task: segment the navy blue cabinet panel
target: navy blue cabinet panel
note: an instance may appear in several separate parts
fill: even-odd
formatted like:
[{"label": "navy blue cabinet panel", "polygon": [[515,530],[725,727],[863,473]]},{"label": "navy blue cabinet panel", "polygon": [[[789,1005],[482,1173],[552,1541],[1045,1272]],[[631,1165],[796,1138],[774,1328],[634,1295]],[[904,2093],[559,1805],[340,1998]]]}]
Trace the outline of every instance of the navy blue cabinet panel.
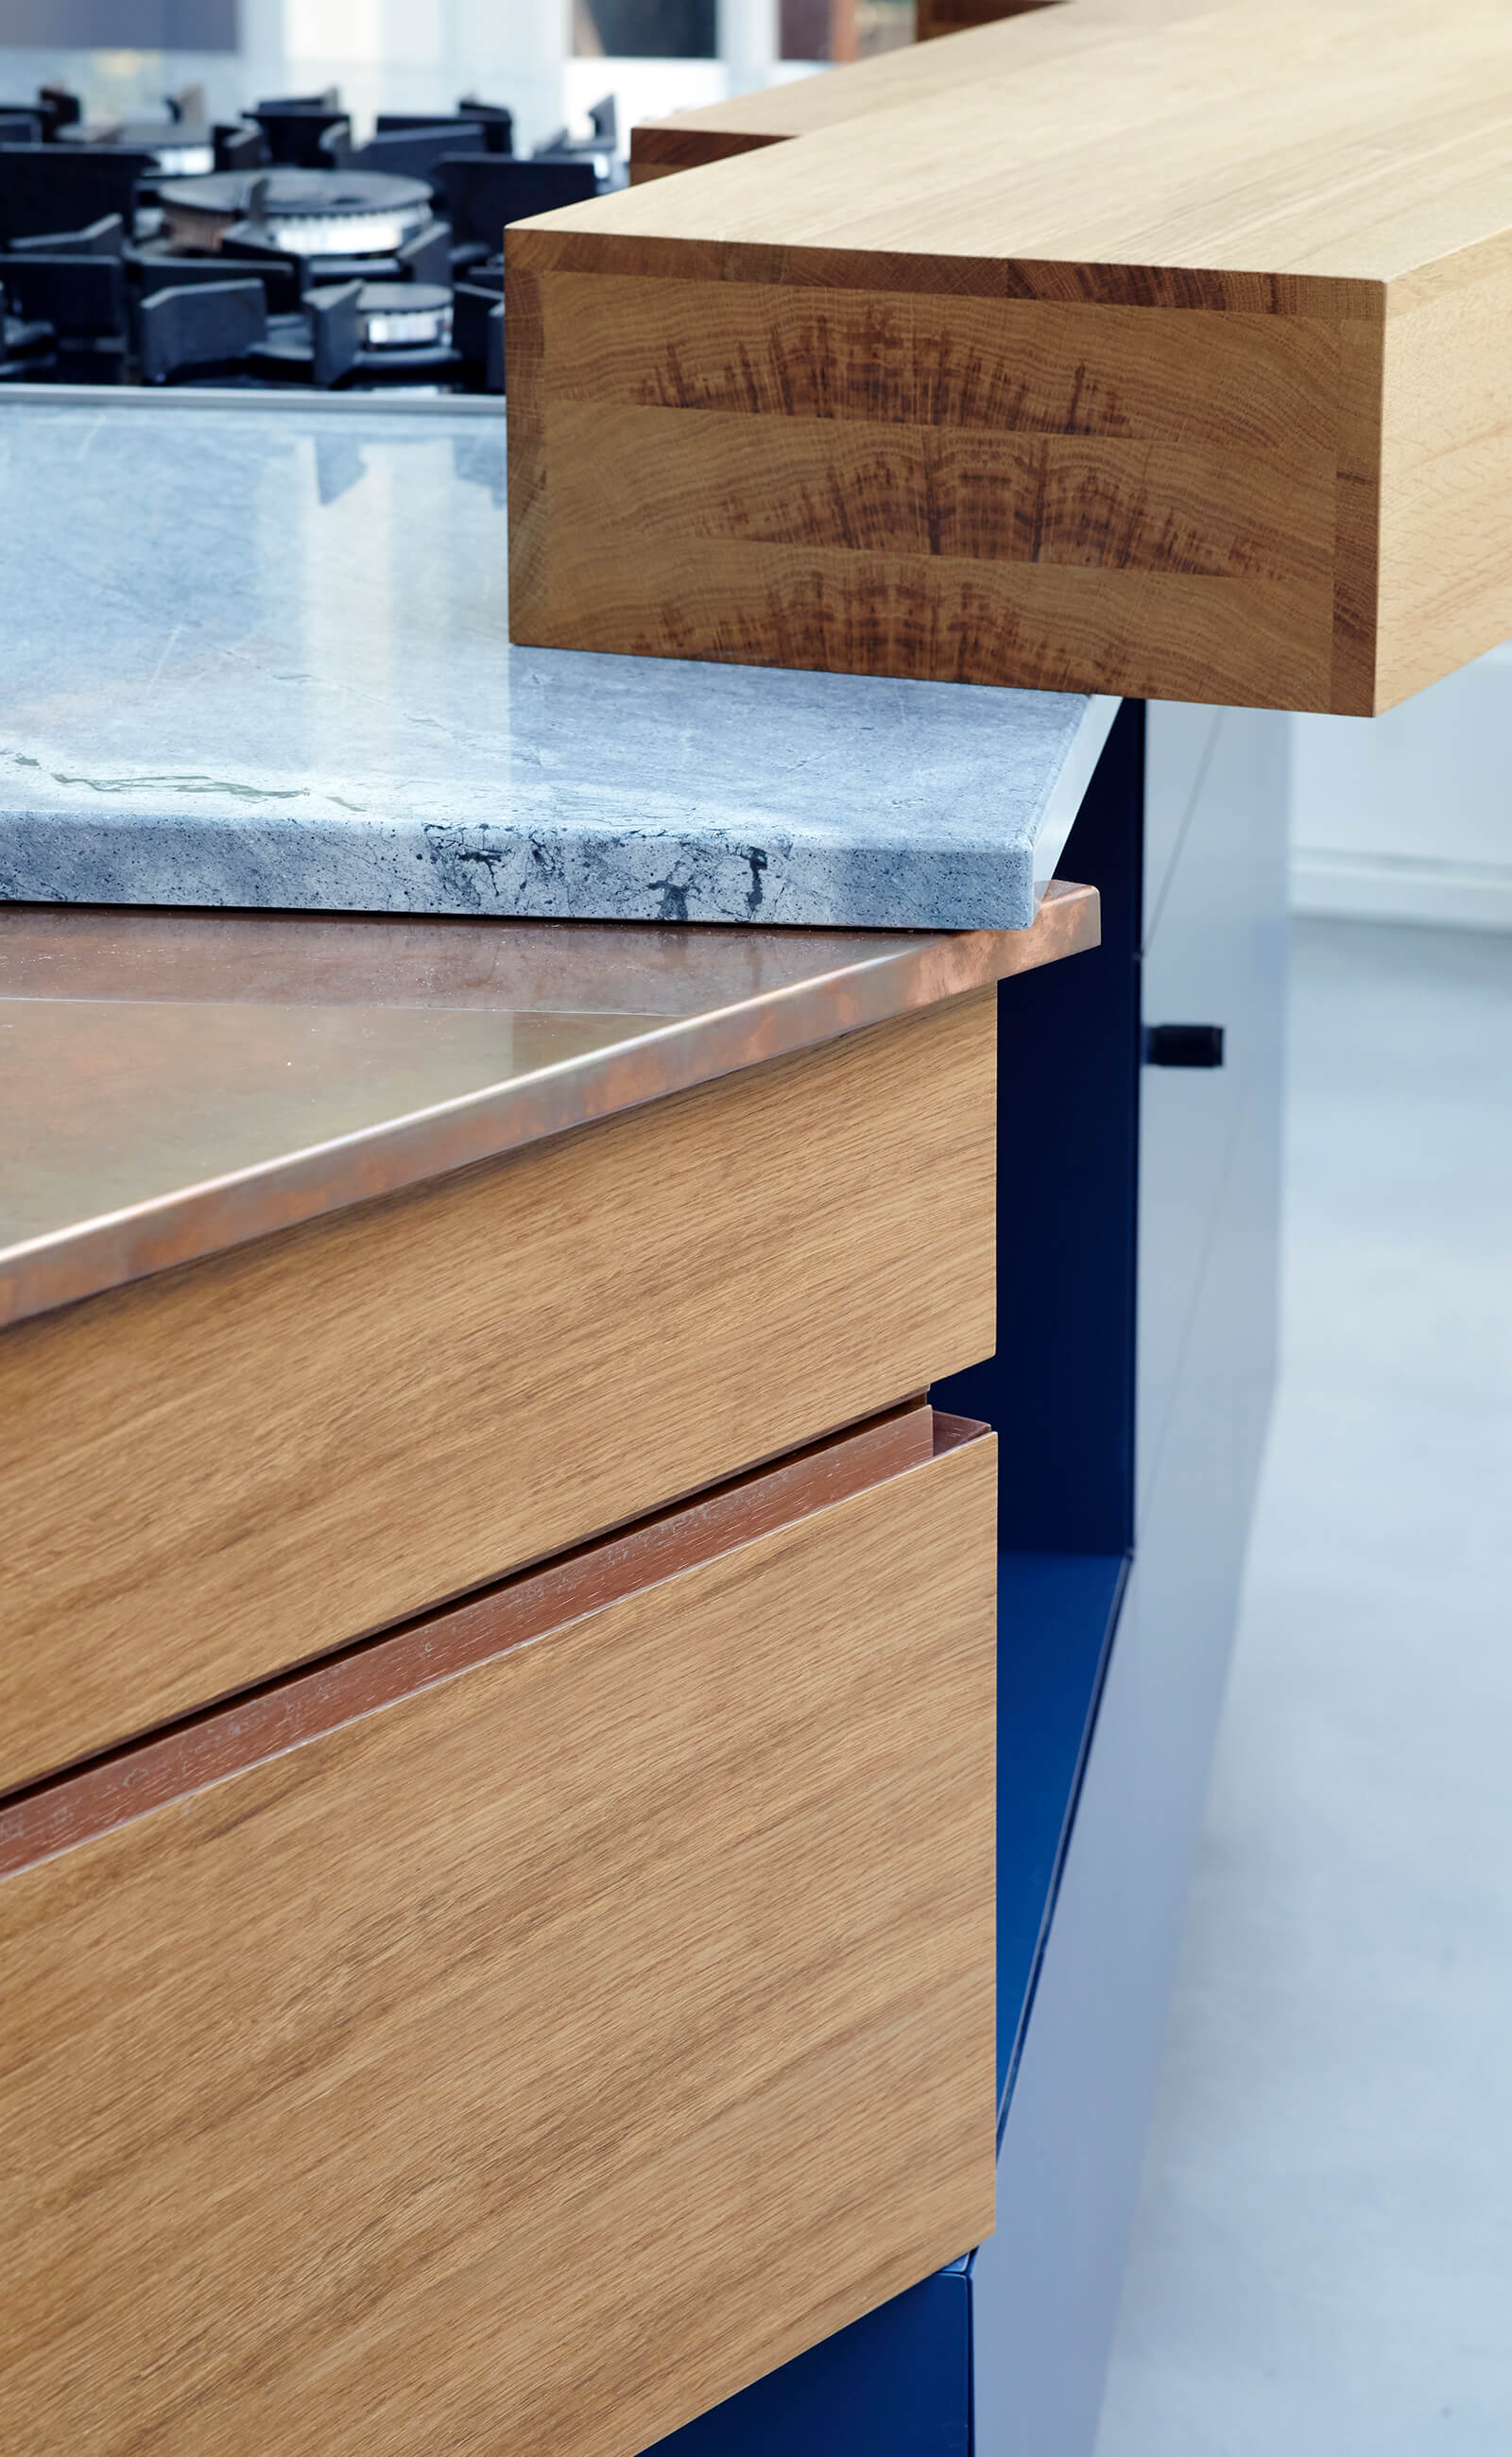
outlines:
[{"label": "navy blue cabinet panel", "polygon": [[[1214,1023],[1224,1031],[1224,1063],[1215,1069],[1145,1065],[1140,1087],[1135,1528],[1143,1524],[1179,1379],[1199,1282],[1240,1131],[1272,1133],[1279,1103],[1285,965],[1285,719],[1264,712],[1217,711],[1143,959],[1142,1001],[1145,1022]],[[1175,719],[1191,713],[1161,706],[1149,711],[1150,807],[1164,758],[1159,745]],[[1262,1277],[1260,1298],[1268,1303],[1274,1270]]]},{"label": "navy blue cabinet panel", "polygon": [[1139,945],[1145,708],[1128,702],[1119,712],[1059,864],[1062,875],[1097,885],[1102,900],[1102,943],[1097,950],[1003,983],[999,991],[997,1334],[993,1358],[934,1386],[937,1406],[989,1422],[1000,1435],[1000,1543],[1005,1552],[1124,1552],[1133,1526],[1135,1235],[1139,1059]]},{"label": "navy blue cabinet panel", "polygon": [[653,2457],[971,2457],[970,2290],[964,2260],[893,2299],[659,2443]]},{"label": "navy blue cabinet panel", "polygon": [[[998,1732],[1000,2088],[1023,2035],[1125,1574],[1125,1558],[1005,1556],[1000,1560]],[[805,2457],[971,2457],[971,2293],[967,2262],[961,2261],[888,2302],[658,2444],[655,2457],[769,2457],[777,2448]]]},{"label": "navy blue cabinet panel", "polygon": [[998,1610],[997,1941],[1000,2135],[1026,2032],[1041,1958],[1055,1907],[1056,1889],[1128,1563],[1125,1556],[1013,1554],[1000,1556]]}]

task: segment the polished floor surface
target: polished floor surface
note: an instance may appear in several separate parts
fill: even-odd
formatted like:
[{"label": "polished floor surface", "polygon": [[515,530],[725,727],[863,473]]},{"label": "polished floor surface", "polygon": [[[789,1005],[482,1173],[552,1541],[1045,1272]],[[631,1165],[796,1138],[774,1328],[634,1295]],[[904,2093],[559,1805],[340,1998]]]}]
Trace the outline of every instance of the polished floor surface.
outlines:
[{"label": "polished floor surface", "polygon": [[1291,1065],[1284,1370],[1097,2457],[1505,2457],[1512,2448],[1512,937],[1311,921],[1296,926]]}]

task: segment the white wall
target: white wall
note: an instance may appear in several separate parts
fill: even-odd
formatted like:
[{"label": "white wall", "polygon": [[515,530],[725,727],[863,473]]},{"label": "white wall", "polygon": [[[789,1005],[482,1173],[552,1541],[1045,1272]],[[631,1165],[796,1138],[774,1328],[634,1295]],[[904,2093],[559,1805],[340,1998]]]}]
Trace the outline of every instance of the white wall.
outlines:
[{"label": "white wall", "polygon": [[563,110],[558,118],[581,119],[603,95],[612,93],[616,98],[621,151],[628,151],[631,129],[638,122],[725,99],[728,95],[822,72],[808,64],[718,60],[597,57],[570,58],[565,64],[562,82]]},{"label": "white wall", "polygon": [[164,96],[197,84],[203,87],[212,117],[229,118],[248,101],[242,62],[237,54],[150,52],[80,52],[55,46],[44,49],[0,46],[0,103],[28,104],[43,83],[60,82],[81,95],[90,118],[159,117]]},{"label": "white wall", "polygon": [[362,135],[380,109],[452,111],[465,90],[508,105],[517,113],[518,143],[527,148],[560,126],[563,115],[563,65],[570,41],[570,0],[242,0],[242,75],[248,102],[263,94],[321,90],[337,85]]},{"label": "white wall", "polygon": [[1380,717],[1365,720],[1299,715],[1292,723],[1292,900],[1301,912],[1512,929],[1512,644],[1507,644]]},{"label": "white wall", "polygon": [[622,142],[633,122],[814,72],[808,66],[777,61],[777,0],[720,0],[717,18],[721,58],[712,61],[571,58],[571,0],[239,0],[240,54],[95,52],[0,47],[0,99],[25,101],[44,80],[60,79],[83,94],[90,116],[155,115],[163,95],[194,82],[204,85],[213,117],[229,118],[264,96],[339,87],[362,136],[380,109],[452,111],[465,92],[507,104],[516,114],[518,145],[526,151],[610,92],[618,98]]}]

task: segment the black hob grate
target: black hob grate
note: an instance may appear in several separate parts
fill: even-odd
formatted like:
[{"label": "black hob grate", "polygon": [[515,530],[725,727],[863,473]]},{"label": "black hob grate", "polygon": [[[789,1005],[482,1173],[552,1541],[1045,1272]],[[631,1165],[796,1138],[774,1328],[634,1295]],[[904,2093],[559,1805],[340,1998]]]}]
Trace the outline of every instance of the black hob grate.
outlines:
[{"label": "black hob grate", "polygon": [[30,104],[0,103],[0,381],[503,392],[505,378],[502,235],[506,223],[593,196],[614,176],[612,105],[599,107],[590,142],[575,147],[563,135],[532,156],[513,155],[511,115],[502,106],[464,100],[454,115],[383,114],[369,142],[358,147],[336,93],[264,102],[238,123],[207,125],[197,93],[176,96],[163,121],[93,128],[72,98],[54,87]]}]

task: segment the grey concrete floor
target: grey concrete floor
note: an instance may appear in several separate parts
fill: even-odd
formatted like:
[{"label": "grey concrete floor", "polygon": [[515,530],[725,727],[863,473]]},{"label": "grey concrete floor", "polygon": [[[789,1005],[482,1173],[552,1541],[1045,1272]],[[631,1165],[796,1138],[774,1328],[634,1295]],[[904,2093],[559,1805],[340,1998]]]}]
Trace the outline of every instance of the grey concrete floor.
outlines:
[{"label": "grey concrete floor", "polygon": [[1512,2449],[1512,938],[1310,921],[1295,939],[1282,1378],[1097,2457],[1508,2457]]}]

